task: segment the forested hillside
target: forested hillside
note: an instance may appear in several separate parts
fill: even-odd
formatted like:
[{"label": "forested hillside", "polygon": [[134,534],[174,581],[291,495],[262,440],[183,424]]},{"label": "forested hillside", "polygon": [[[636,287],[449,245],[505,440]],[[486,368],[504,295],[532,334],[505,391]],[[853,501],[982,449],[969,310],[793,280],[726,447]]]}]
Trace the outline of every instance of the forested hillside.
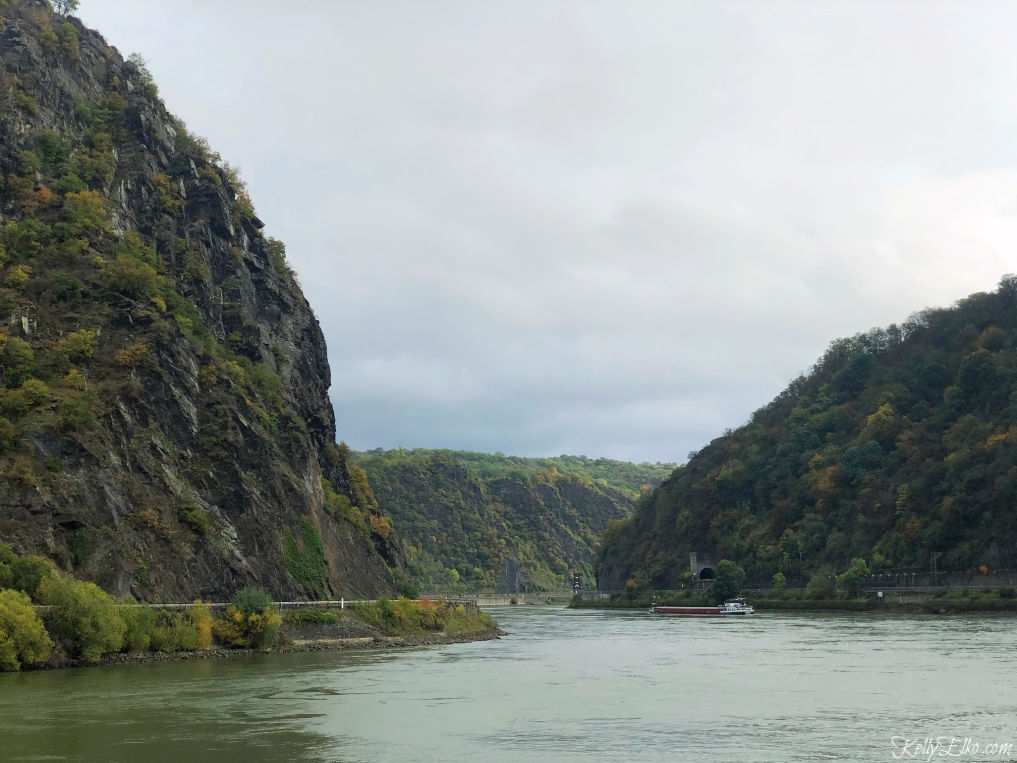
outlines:
[{"label": "forested hillside", "polygon": [[606,532],[597,561],[603,586],[618,589],[631,579],[637,586],[673,587],[688,567],[690,551],[739,562],[751,578],[766,580],[776,573],[808,577],[828,566],[839,573],[854,557],[865,559],[873,569],[928,570],[934,553],[939,571],[995,570],[1017,566],[1017,277],[1006,275],[995,292],[973,294],[951,308],[927,310],[898,325],[834,341],[808,374],[793,381],[779,397],[755,413],[747,424],[711,442],[658,489],[641,500],[634,518]]},{"label": "forested hillside", "polygon": [[328,363],[322,333],[287,261],[282,243],[266,235],[237,172],[166,109],[141,58],[124,59],[95,32],[38,0],[0,0],[0,429],[0,539],[22,554],[39,554],[117,594],[164,601],[227,597],[246,584],[257,583],[283,597],[394,592],[390,570],[402,565],[400,548],[336,442]]},{"label": "forested hillside", "polygon": [[354,460],[364,469],[381,504],[386,506],[406,546],[410,573],[424,589],[454,585],[470,588],[490,587],[510,591],[555,589],[571,584],[567,577],[575,571],[592,583],[592,548],[609,521],[629,515],[638,496],[661,482],[674,468],[674,464],[637,464],[578,456],[536,459],[446,450],[379,450],[356,454]]}]

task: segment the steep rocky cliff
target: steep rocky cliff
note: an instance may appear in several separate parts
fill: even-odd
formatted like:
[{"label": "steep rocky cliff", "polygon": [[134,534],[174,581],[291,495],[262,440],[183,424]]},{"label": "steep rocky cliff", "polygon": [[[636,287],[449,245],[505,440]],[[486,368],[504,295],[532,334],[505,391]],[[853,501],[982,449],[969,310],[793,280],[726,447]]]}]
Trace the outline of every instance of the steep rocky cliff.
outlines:
[{"label": "steep rocky cliff", "polygon": [[402,567],[402,550],[370,499],[351,480],[344,448],[336,446],[334,416],[327,394],[330,378],[323,335],[285,259],[283,244],[267,237],[235,172],[165,109],[142,62],[126,61],[95,32],[33,0],[0,1],[0,266],[0,472],[0,538],[24,553],[40,553],[113,592],[151,600],[221,599],[245,584],[260,584],[281,597],[371,594],[393,592],[390,569]]}]

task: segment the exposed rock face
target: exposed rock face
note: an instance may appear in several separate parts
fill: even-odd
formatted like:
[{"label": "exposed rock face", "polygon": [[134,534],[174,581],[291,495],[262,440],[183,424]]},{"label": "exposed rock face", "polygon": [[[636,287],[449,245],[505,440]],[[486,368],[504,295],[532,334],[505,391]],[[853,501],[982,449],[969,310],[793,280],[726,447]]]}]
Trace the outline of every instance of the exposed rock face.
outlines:
[{"label": "exposed rock face", "polygon": [[151,600],[222,599],[246,584],[259,584],[278,596],[383,594],[394,592],[389,568],[403,566],[402,548],[351,483],[344,449],[336,446],[334,414],[327,393],[330,375],[322,332],[285,261],[282,245],[266,237],[235,174],[165,109],[143,67],[127,62],[96,33],[53,13],[45,3],[22,0],[0,7],[0,165],[5,181],[0,203],[0,240],[5,250],[0,306],[4,345],[0,469],[0,538],[23,553],[40,553],[113,592]]}]

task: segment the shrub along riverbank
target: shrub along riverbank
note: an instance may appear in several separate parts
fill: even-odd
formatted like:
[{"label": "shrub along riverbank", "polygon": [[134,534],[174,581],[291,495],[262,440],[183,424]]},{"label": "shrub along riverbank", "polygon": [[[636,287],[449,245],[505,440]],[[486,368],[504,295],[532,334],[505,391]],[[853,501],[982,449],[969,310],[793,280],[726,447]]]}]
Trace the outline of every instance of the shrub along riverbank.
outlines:
[{"label": "shrub along riverbank", "polygon": [[380,599],[373,604],[359,604],[343,612],[302,608],[280,615],[268,594],[260,589],[245,588],[219,616],[214,618],[209,604],[197,601],[182,610],[162,609],[111,596],[95,585],[59,572],[43,557],[20,557],[0,543],[0,671],[157,659],[166,655],[215,656],[229,650],[264,650],[364,646],[393,643],[392,638],[405,645],[496,636],[499,632],[493,618],[477,609],[443,602]]}]

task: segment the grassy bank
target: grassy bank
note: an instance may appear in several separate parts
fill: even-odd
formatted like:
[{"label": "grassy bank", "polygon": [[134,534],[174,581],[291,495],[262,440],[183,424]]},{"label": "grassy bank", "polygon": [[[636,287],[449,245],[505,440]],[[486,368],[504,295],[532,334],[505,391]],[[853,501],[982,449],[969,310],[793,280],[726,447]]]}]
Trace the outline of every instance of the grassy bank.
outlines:
[{"label": "grassy bank", "polygon": [[1013,588],[1007,587],[1002,587],[994,591],[973,591],[968,589],[952,590],[948,591],[942,590],[935,592],[924,604],[925,611],[938,613],[963,612],[978,612],[1010,611],[1017,612],[1017,597]]},{"label": "grassy bank", "polygon": [[805,599],[753,598],[749,601],[759,611],[871,611],[881,607],[879,601],[861,598],[853,599]]},{"label": "grassy bank", "polygon": [[396,601],[381,599],[373,603],[357,603],[352,606],[353,611],[362,621],[391,635],[418,635],[430,632],[443,632],[453,636],[497,629],[497,624],[489,614],[482,612],[475,606],[467,606],[461,603],[454,605],[425,598],[414,600],[401,598]]}]

